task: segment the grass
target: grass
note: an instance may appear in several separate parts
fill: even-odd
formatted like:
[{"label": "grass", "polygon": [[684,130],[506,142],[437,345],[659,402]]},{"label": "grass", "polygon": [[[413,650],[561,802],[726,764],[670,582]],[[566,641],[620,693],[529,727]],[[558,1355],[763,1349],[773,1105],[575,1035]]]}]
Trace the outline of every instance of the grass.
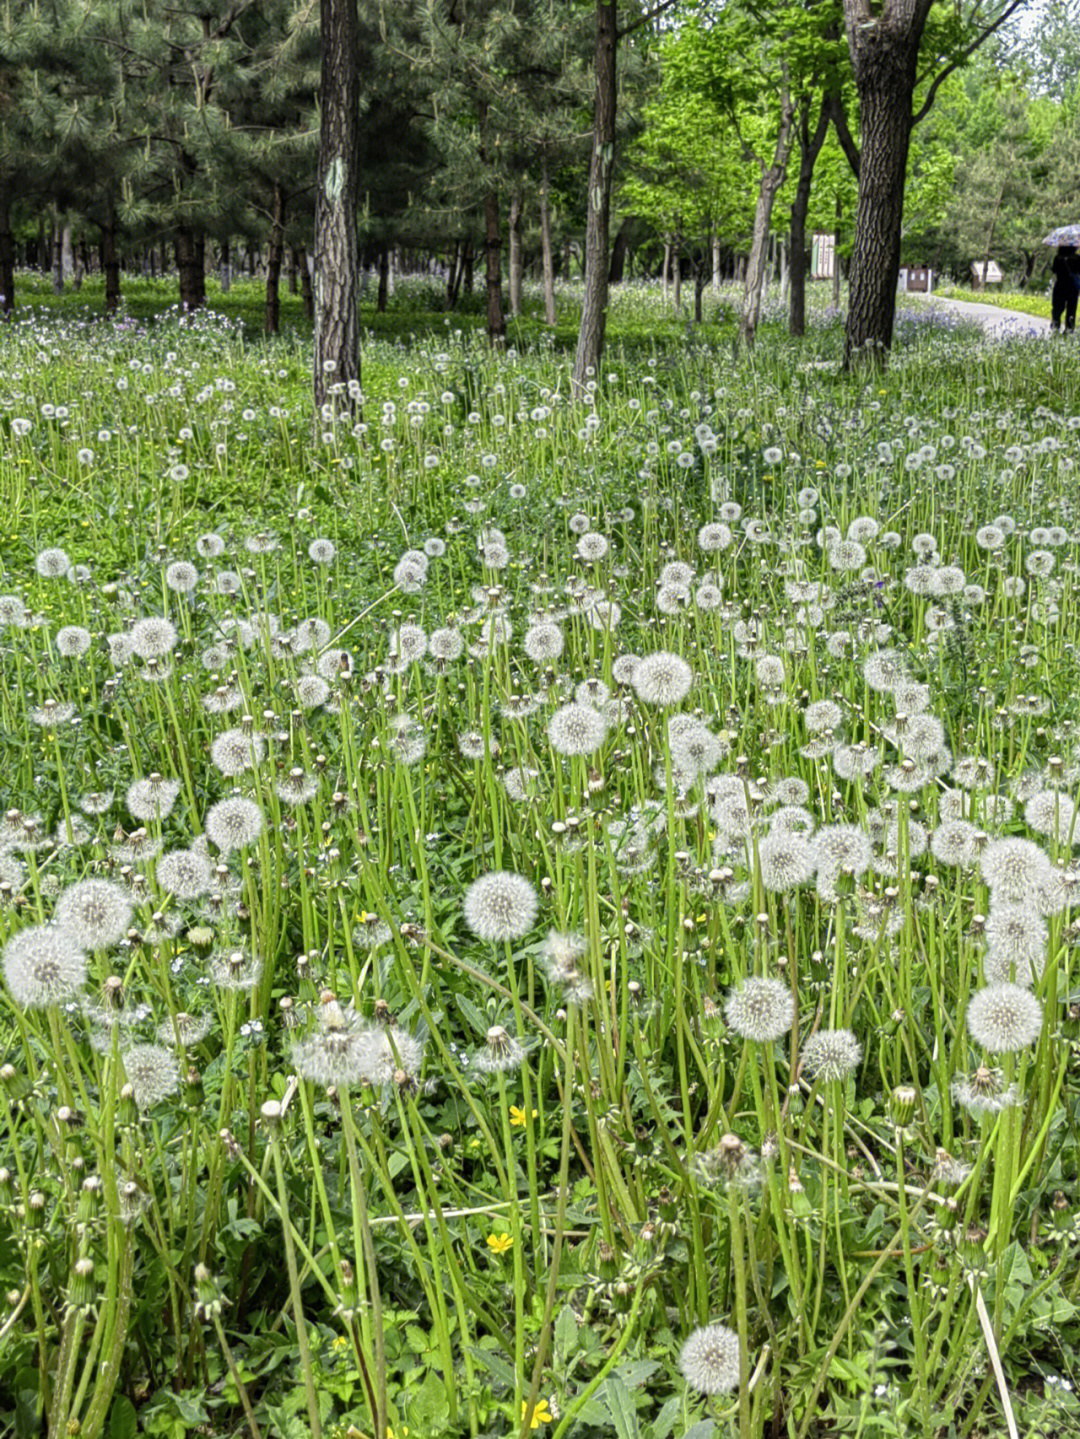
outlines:
[{"label": "grass", "polygon": [[617,294],[607,356],[588,403],[571,400],[563,341],[537,327],[494,356],[475,327],[423,309],[424,287],[405,285],[364,350],[364,420],[342,412],[312,433],[305,336],[258,337],[257,297],[235,286],[233,315],[88,320],[83,295],[44,303],[0,332],[0,708],[6,817],[0,821],[0,1391],[14,1396],[12,1432],[62,1435],[509,1436],[925,1436],[937,1439],[1076,1431],[1080,1208],[1075,1087],[1078,737],[1076,436],[1080,382],[1051,342],[998,342],[903,311],[890,370],[867,381],[841,374],[839,323],[822,308],[801,345],[786,339],[775,295],[755,351],[732,361],[728,298],[699,330],[644,286]]},{"label": "grass", "polygon": [[1048,294],[1034,291],[972,290],[954,286],[937,288],[935,293],[941,297],[1004,308],[1047,319],[1051,318],[1051,302]]}]

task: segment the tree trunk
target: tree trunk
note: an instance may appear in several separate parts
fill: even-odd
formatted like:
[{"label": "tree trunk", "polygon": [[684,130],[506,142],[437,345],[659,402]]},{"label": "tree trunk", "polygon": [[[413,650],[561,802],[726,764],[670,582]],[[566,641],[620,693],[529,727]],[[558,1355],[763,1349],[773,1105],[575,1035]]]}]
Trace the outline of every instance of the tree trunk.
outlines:
[{"label": "tree trunk", "polygon": [[229,238],[227,236],[221,241],[219,270],[221,291],[223,295],[230,293],[232,270],[231,263],[231,250]]},{"label": "tree trunk", "polygon": [[617,92],[616,88],[617,0],[597,0],[596,15],[594,128],[588,187],[585,250],[585,294],[572,377],[572,388],[579,393],[583,391],[588,378],[598,372],[603,348],[608,298],[610,200],[614,155]]},{"label": "tree trunk", "polygon": [[266,281],[265,330],[266,334],[278,334],[280,327],[280,279],[284,249],[285,202],[284,190],[279,182],[274,184],[272,215]]},{"label": "tree trunk", "polygon": [[60,222],[58,216],[54,224],[52,252],[53,289],[55,294],[60,294],[64,291],[65,272],[64,267],[62,235]]},{"label": "tree trunk", "polygon": [[623,282],[625,270],[628,242],[628,222],[624,221],[620,226],[613,243],[609,273],[609,284],[619,284]]},{"label": "tree trunk", "polygon": [[669,282],[671,271],[671,258],[672,248],[670,240],[665,237],[662,264],[662,301],[665,308],[667,304],[669,288]]},{"label": "tree trunk", "polygon": [[844,0],[848,37],[860,106],[861,144],[858,195],[849,279],[849,301],[844,348],[844,368],[860,363],[883,364],[892,342],[900,259],[904,191],[912,122],[912,103],[921,37],[930,0],[918,0],[914,15],[903,22],[863,24],[857,0]]},{"label": "tree trunk", "polygon": [[812,132],[810,128],[811,98],[805,96],[799,105],[797,131],[800,154],[799,169],[791,213],[789,274],[790,278],[789,305],[789,333],[794,337],[802,337],[805,333],[807,250],[807,221],[814,168],[827,135],[830,119],[830,108],[827,98],[823,97],[817,122]]},{"label": "tree trunk", "polygon": [[15,305],[15,253],[14,238],[11,226],[10,201],[7,178],[0,172],[0,311],[7,317],[13,313]]},{"label": "tree trunk", "polygon": [[714,293],[718,295],[721,287],[721,248],[719,236],[715,233],[712,238],[712,282]]},{"label": "tree trunk", "polygon": [[505,342],[506,324],[503,308],[501,281],[501,229],[498,192],[488,176],[488,102],[481,102],[478,109],[479,155],[481,171],[488,180],[483,202],[485,275],[487,298],[487,334],[493,348]]},{"label": "tree trunk", "polygon": [[673,298],[675,311],[681,310],[682,296],[681,249],[680,239],[676,238],[671,247],[671,256],[673,287]]},{"label": "tree trunk", "polygon": [[290,247],[287,274],[287,280],[288,292],[292,295],[297,295],[299,288],[299,250],[295,247]]},{"label": "tree trunk", "polygon": [[456,303],[457,285],[457,279],[459,268],[460,240],[455,240],[448,267],[446,279],[446,301],[448,308],[452,309]]},{"label": "tree trunk", "polygon": [[703,318],[703,293],[706,281],[706,265],[704,253],[699,258],[694,260],[694,317],[695,323],[701,323]]},{"label": "tree trunk", "polygon": [[65,283],[74,279],[75,273],[75,262],[71,224],[65,221],[61,230],[61,255],[63,282]]},{"label": "tree trunk", "polygon": [[747,265],[741,318],[736,343],[753,344],[759,320],[768,259],[771,218],[776,196],[785,179],[794,123],[794,108],[785,72],[782,84],[780,121],[772,162],[767,168],[763,163],[754,221],[751,251]]},{"label": "tree trunk", "polygon": [[503,308],[501,284],[501,234],[498,195],[495,190],[487,190],[484,201],[485,237],[485,274],[487,293],[487,333],[492,346],[500,346],[505,342],[506,324]]},{"label": "tree trunk", "polygon": [[321,37],[320,132],[315,228],[315,291],[314,398],[317,409],[326,403],[332,387],[340,386],[340,403],[350,409],[358,409],[360,372],[359,317],[360,274],[357,235],[357,204],[359,173],[359,36],[356,0],[320,0]]},{"label": "tree trunk", "polygon": [[314,303],[312,279],[312,266],[311,259],[305,247],[301,247],[299,251],[300,286],[304,317],[312,321],[314,317]]},{"label": "tree trunk", "polygon": [[102,227],[102,249],[101,254],[105,288],[105,310],[108,315],[119,311],[121,297],[120,261],[116,243],[117,224],[114,206],[111,197],[107,203],[106,220]]},{"label": "tree trunk", "polygon": [[540,196],[540,206],[545,323],[553,327],[556,322],[556,315],[550,205],[550,181],[548,157],[545,150],[542,160],[542,180]]},{"label": "tree trunk", "polygon": [[466,240],[461,281],[466,295],[471,296],[474,291],[474,270],[475,254],[471,235]]},{"label": "tree trunk", "polygon": [[509,245],[509,303],[511,315],[517,316],[521,314],[523,277],[522,227],[522,199],[520,190],[515,187],[510,200],[508,223]]},{"label": "tree trunk", "polygon": [[388,245],[384,243],[379,247],[378,258],[378,272],[377,313],[386,313],[390,289],[390,254]]},{"label": "tree trunk", "polygon": [[177,230],[175,245],[181,307],[187,311],[195,310],[205,304],[205,280],[203,271],[204,251],[197,239],[187,227]]}]

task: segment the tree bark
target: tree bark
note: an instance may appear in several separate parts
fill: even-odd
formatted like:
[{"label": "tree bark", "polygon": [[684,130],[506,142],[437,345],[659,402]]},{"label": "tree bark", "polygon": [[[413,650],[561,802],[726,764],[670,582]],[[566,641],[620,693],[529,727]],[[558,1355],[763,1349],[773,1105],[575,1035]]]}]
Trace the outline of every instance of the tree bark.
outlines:
[{"label": "tree bark", "polygon": [[556,313],[554,289],[554,274],[550,206],[550,180],[548,156],[545,150],[542,160],[542,179],[540,197],[540,208],[545,321],[547,325],[554,326],[556,322]]},{"label": "tree bark", "polygon": [[785,179],[794,125],[794,109],[786,72],[782,82],[780,123],[771,163],[767,166],[761,161],[761,179],[755,213],[751,250],[747,265],[741,318],[736,342],[752,346],[760,316],[762,294],[768,262],[771,218],[776,196]]},{"label": "tree bark", "polygon": [[677,236],[671,246],[671,257],[674,307],[676,311],[681,310],[682,298],[681,244]]},{"label": "tree bark", "polygon": [[64,269],[62,235],[59,217],[54,222],[52,250],[52,279],[54,293],[61,294],[64,288],[65,274]]},{"label": "tree bark", "polygon": [[227,236],[221,241],[219,270],[221,294],[228,294],[231,287],[232,268],[231,263],[231,247],[229,237]]},{"label": "tree bark", "polygon": [[105,310],[108,315],[117,312],[120,306],[121,294],[120,274],[121,270],[119,255],[116,244],[117,224],[114,206],[111,197],[107,203],[106,219],[102,227],[102,268],[104,273],[105,293]]},{"label": "tree bark", "polygon": [[487,296],[487,330],[489,341],[494,348],[505,343],[506,323],[503,307],[501,277],[501,229],[498,191],[488,171],[488,104],[483,100],[478,107],[479,159],[485,185],[483,205],[485,276]]},{"label": "tree bark", "polygon": [[609,284],[619,284],[623,282],[624,277],[628,244],[628,222],[624,221],[620,226],[612,246],[611,259],[609,270]]},{"label": "tree bark", "polygon": [[183,227],[177,231],[175,245],[179,284],[179,295],[182,308],[189,311],[197,309],[205,304],[205,237],[195,235],[189,228]]},{"label": "tree bark", "polygon": [[718,295],[721,287],[721,248],[719,236],[714,234],[711,241],[712,255],[712,283],[714,293]]},{"label": "tree bark", "polygon": [[665,237],[662,262],[662,299],[665,309],[668,301],[669,283],[671,271],[671,260],[672,246],[669,238]]},{"label": "tree bark", "polygon": [[288,292],[292,295],[296,295],[299,290],[299,250],[295,247],[290,247],[287,274],[287,282]]},{"label": "tree bark", "polygon": [[0,313],[9,317],[15,309],[15,251],[13,231],[11,227],[10,200],[7,178],[0,173]]},{"label": "tree bark", "polygon": [[265,333],[278,334],[280,327],[280,280],[284,249],[285,197],[282,185],[275,182],[273,194],[271,227],[268,256],[266,282]]},{"label": "tree bark", "polygon": [[800,101],[796,128],[800,154],[799,170],[791,209],[789,279],[789,333],[794,337],[802,337],[805,333],[807,250],[807,222],[813,175],[817,160],[827,135],[830,121],[830,106],[828,98],[823,96],[817,121],[812,132],[810,127],[811,97],[805,97]]},{"label": "tree bark", "polygon": [[384,243],[379,247],[378,256],[378,272],[377,313],[386,313],[390,288],[390,254],[388,245]]},{"label": "tree bark", "polygon": [[474,291],[474,273],[475,253],[472,239],[470,235],[466,240],[462,267],[461,284],[466,295],[471,296]]},{"label": "tree bark", "polygon": [[457,280],[459,268],[460,240],[455,240],[451,253],[446,278],[446,299],[447,307],[452,309],[456,302]]},{"label": "tree bark", "polygon": [[916,83],[919,48],[931,0],[911,0],[899,15],[887,12],[868,25],[864,14],[865,0],[844,0],[845,19],[860,108],[861,149],[854,239],[849,276],[849,305],[845,331],[844,366],[883,363],[892,342],[900,259],[904,191],[912,124],[912,98]]},{"label": "tree bark", "polygon": [[521,314],[523,278],[522,222],[522,198],[520,190],[515,188],[510,199],[508,222],[509,250],[509,305],[511,315],[517,316]]},{"label": "tree bark", "polygon": [[616,84],[617,0],[596,0],[594,133],[588,185],[585,248],[585,295],[572,376],[572,389],[582,393],[588,379],[598,372],[603,349],[608,299],[610,200],[614,158],[617,91]]},{"label": "tree bark", "polygon": [[320,132],[315,227],[315,296],[314,399],[317,410],[325,404],[333,389],[342,407],[359,409],[360,353],[359,301],[360,279],[357,233],[357,203],[359,180],[359,34],[356,0],[320,0],[321,39]]},{"label": "tree bark", "polygon": [[310,320],[314,320],[314,301],[312,279],[312,266],[310,257],[305,247],[301,247],[299,251],[300,287],[304,317]]}]

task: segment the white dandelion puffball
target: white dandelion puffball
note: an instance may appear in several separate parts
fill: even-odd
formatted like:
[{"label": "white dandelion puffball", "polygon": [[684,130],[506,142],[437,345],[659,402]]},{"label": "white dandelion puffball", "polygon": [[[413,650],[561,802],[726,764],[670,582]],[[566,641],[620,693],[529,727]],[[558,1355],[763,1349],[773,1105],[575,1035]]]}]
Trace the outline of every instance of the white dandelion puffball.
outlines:
[{"label": "white dandelion puffball", "polygon": [[497,871],[480,877],[469,886],[464,901],[464,917],[469,929],[480,939],[494,942],[520,938],[529,931],[536,917],[538,902],[535,889],[525,877],[506,871]]},{"label": "white dandelion puffball", "polygon": [[695,1329],[683,1345],[679,1360],[679,1368],[688,1385],[701,1394],[714,1395],[728,1393],[739,1385],[741,1357],[738,1338],[734,1331],[719,1322]]}]

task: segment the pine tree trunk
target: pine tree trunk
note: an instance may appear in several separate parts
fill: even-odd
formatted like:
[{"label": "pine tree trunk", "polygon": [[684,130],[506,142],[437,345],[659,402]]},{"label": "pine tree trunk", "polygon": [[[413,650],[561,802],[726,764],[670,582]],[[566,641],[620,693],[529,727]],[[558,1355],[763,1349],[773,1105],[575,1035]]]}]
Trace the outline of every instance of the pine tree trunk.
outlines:
[{"label": "pine tree trunk", "polygon": [[389,248],[385,243],[379,247],[378,258],[378,275],[377,312],[381,314],[386,312],[390,288],[390,257]]},{"label": "pine tree trunk", "polygon": [[275,183],[272,208],[272,221],[269,245],[266,281],[265,330],[266,334],[278,334],[280,327],[280,280],[284,250],[285,199],[282,186]]},{"label": "pine tree trunk", "polygon": [[447,307],[452,309],[456,303],[457,281],[459,268],[460,240],[455,240],[448,267],[446,279],[446,299]]},{"label": "pine tree trunk", "polygon": [[588,379],[598,372],[604,343],[608,298],[610,199],[614,157],[617,90],[616,86],[617,0],[597,0],[596,15],[594,133],[588,185],[585,248],[585,295],[572,376],[572,388],[582,393]]},{"label": "pine tree trunk", "polygon": [[712,238],[712,282],[714,293],[718,295],[721,287],[721,248],[719,236],[715,233]]},{"label": "pine tree trunk", "polygon": [[73,280],[75,273],[75,262],[73,245],[72,228],[70,222],[65,222],[61,230],[61,251],[62,279],[63,283]]},{"label": "pine tree trunk", "polygon": [[556,313],[554,287],[554,274],[550,206],[550,181],[548,157],[545,150],[542,161],[542,180],[540,196],[540,206],[545,323],[554,327],[557,318]]},{"label": "pine tree trunk", "polygon": [[673,299],[674,307],[677,312],[681,310],[682,300],[681,244],[677,237],[671,247],[671,257],[673,288]]},{"label": "pine tree trunk", "polygon": [[665,238],[662,263],[662,301],[666,309],[669,290],[669,280],[671,272],[671,258],[672,248],[670,240]]},{"label": "pine tree trunk", "polygon": [[57,294],[61,294],[64,289],[64,269],[62,235],[59,219],[54,222],[52,252],[53,291]]},{"label": "pine tree trunk", "polygon": [[231,287],[232,270],[231,259],[231,247],[230,240],[228,236],[221,241],[219,263],[220,289],[223,295],[229,294]]},{"label": "pine tree trunk", "polygon": [[0,172],[0,313],[8,317],[13,313],[15,305],[15,250],[13,232],[11,226],[10,201],[7,178]]},{"label": "pine tree trunk", "polygon": [[204,233],[196,232],[193,241],[193,270],[192,281],[196,307],[206,306],[206,237]]},{"label": "pine tree trunk", "polygon": [[205,302],[205,284],[202,268],[203,255],[192,232],[185,227],[177,231],[175,244],[178,275],[180,304],[185,311],[195,310]]},{"label": "pine tree trunk", "polygon": [[110,314],[117,312],[120,306],[121,294],[121,265],[116,243],[117,222],[113,202],[109,199],[105,223],[102,227],[102,268],[104,273],[105,291],[105,313]]},{"label": "pine tree trunk", "polygon": [[619,284],[623,282],[625,270],[628,242],[628,224],[625,220],[620,226],[612,246],[611,260],[609,270],[609,284]]},{"label": "pine tree trunk", "polygon": [[290,247],[287,275],[288,294],[295,295],[299,292],[299,250],[295,247]]},{"label": "pine tree trunk", "polygon": [[849,300],[844,349],[844,368],[860,363],[883,364],[892,342],[900,259],[904,191],[912,122],[912,98],[916,81],[918,53],[930,0],[918,0],[912,16],[894,24],[863,24],[856,0],[845,0],[848,35],[860,107],[861,154],[854,240],[849,276]]},{"label": "pine tree trunk", "polygon": [[487,293],[487,332],[491,346],[500,346],[505,342],[506,324],[503,308],[501,281],[501,234],[498,195],[496,191],[490,190],[485,194],[484,207],[485,229],[485,274]]},{"label": "pine tree trunk", "polygon": [[360,382],[359,325],[360,270],[357,237],[357,201],[359,182],[359,36],[356,0],[320,0],[322,56],[320,86],[320,136],[315,231],[315,294],[314,398],[317,409],[325,403],[332,385],[342,385],[341,402],[353,409],[359,403],[348,391],[349,381]]},{"label": "pine tree trunk", "polygon": [[694,266],[694,322],[700,324],[703,318],[703,295],[706,279],[706,269],[704,255],[699,261],[695,259]]},{"label": "pine tree trunk", "polygon": [[304,317],[312,321],[314,317],[314,301],[312,281],[312,267],[309,255],[304,246],[299,249],[300,277],[300,286]]},{"label": "pine tree trunk", "polygon": [[789,333],[794,337],[802,337],[805,333],[806,313],[807,235],[807,222],[814,169],[828,131],[830,110],[824,96],[815,130],[810,130],[810,99],[806,98],[800,103],[797,128],[800,157],[799,169],[791,213],[789,274],[790,278],[789,307]]},{"label": "pine tree trunk", "polygon": [[472,237],[468,236],[466,240],[463,261],[461,282],[466,295],[472,296],[474,289],[474,269],[475,255]]},{"label": "pine tree trunk", "polygon": [[517,316],[521,314],[523,277],[522,227],[522,199],[520,190],[515,188],[510,199],[508,223],[509,247],[509,305],[511,315]]},{"label": "pine tree trunk", "polygon": [[793,135],[794,107],[785,73],[781,97],[781,116],[771,164],[763,167],[755,213],[750,256],[747,263],[742,312],[736,343],[753,344],[760,316],[762,296],[768,264],[771,218],[776,196],[784,182]]}]

